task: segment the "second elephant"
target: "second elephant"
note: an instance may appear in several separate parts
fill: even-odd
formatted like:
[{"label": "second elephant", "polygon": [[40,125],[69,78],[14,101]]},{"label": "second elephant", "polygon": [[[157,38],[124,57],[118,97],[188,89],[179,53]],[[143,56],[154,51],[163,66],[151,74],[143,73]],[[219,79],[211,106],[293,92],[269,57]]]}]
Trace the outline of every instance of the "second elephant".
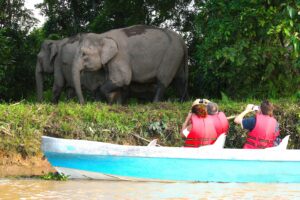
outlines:
[{"label": "second elephant", "polygon": [[[62,89],[66,87],[70,92],[74,90],[72,75],[72,71],[71,69],[74,57],[79,44],[79,40],[82,35],[77,35],[71,38],[67,38],[60,40],[45,40],[42,45],[39,53],[37,57],[37,62],[35,75],[36,79],[38,101],[42,101],[43,97],[43,77],[45,73],[54,74],[53,93],[52,101],[56,103],[58,102]],[[95,91],[105,82],[106,76],[103,69],[96,72],[85,72],[81,74],[82,83],[83,87],[91,91]]]}]

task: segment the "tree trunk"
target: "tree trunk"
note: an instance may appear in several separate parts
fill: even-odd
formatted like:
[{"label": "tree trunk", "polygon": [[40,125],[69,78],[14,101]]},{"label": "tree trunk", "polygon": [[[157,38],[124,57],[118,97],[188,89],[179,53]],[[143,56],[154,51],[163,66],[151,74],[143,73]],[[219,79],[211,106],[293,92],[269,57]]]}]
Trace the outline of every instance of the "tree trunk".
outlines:
[{"label": "tree trunk", "polygon": [[80,30],[79,31],[80,27],[79,20],[78,16],[80,11],[79,12],[78,4],[77,0],[71,0],[71,7],[73,11],[74,27],[74,34],[78,33]]}]

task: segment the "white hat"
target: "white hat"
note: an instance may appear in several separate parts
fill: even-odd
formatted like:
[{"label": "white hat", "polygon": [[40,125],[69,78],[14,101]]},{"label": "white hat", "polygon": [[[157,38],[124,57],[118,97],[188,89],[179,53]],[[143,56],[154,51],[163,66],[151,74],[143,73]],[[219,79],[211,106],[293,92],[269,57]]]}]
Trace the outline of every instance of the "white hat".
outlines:
[{"label": "white hat", "polygon": [[192,104],[192,107],[196,105],[197,105],[201,104],[200,99],[196,99]]}]

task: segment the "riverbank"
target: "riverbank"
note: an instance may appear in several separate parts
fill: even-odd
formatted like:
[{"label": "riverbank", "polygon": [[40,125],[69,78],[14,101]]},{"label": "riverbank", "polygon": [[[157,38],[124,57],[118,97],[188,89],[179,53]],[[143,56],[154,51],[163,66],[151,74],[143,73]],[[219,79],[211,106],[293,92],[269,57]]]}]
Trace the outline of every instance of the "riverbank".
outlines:
[{"label": "riverbank", "polygon": [[[167,102],[143,104],[132,103],[126,106],[116,105],[109,105],[102,103],[88,103],[82,106],[74,102],[62,103],[55,105],[44,103],[42,104],[25,102],[10,104],[0,104],[0,177],[41,175],[49,172],[53,170],[47,161],[43,157],[40,148],[41,136],[45,135],[64,138],[84,139],[121,144],[140,145],[147,145],[147,142],[137,137],[138,136],[151,140],[158,137],[158,143],[164,146],[182,146],[183,142],[179,134],[181,126],[191,106],[191,102],[180,103],[176,102]],[[300,148],[300,108],[299,101],[291,99],[281,99],[279,100],[272,100],[276,106],[275,115],[280,124],[281,136],[291,135],[288,148]],[[232,148],[241,148],[245,140],[246,134],[240,127],[235,125],[230,120],[230,129],[226,140],[225,147]],[[221,110],[225,112],[227,116],[235,115],[241,112],[248,103],[260,104],[258,100],[249,100],[241,102],[231,101],[216,101],[219,105]]]},{"label": "riverbank", "polygon": [[39,176],[47,174],[50,172],[55,172],[55,169],[51,167],[50,163],[46,160],[42,154],[37,155],[35,156],[31,156],[24,158],[19,153],[15,153],[9,154],[1,152],[0,155],[0,177],[26,177]]}]

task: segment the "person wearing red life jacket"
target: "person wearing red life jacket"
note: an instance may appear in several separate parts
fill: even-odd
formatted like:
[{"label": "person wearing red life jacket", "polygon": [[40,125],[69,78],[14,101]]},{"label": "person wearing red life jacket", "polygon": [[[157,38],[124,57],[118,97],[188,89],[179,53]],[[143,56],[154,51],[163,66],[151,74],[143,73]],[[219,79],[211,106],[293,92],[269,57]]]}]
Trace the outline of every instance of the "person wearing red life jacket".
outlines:
[{"label": "person wearing red life jacket", "polygon": [[217,138],[217,134],[212,117],[207,114],[207,109],[205,104],[203,104],[203,100],[201,99],[197,99],[193,102],[192,106],[191,111],[186,118],[186,119],[182,126],[181,135],[186,138],[185,141],[185,147],[198,147],[213,144]]},{"label": "person wearing red life jacket", "polygon": [[213,119],[217,134],[217,137],[222,134],[224,133],[227,134],[229,127],[229,123],[227,118],[226,117],[225,113],[218,110],[218,105],[216,103],[210,102],[207,105],[208,116],[209,114],[212,118]]},{"label": "person wearing red life jacket", "polygon": [[[234,122],[241,125],[243,129],[249,130],[247,137],[246,142],[243,147],[245,149],[262,149],[270,147],[273,147],[276,139],[279,135],[279,125],[277,121],[273,116],[273,108],[274,110],[273,104],[266,100],[262,102],[260,107],[252,104],[248,104],[245,110],[237,116],[234,120]],[[245,115],[253,111],[256,112],[255,117],[244,118]]]}]

